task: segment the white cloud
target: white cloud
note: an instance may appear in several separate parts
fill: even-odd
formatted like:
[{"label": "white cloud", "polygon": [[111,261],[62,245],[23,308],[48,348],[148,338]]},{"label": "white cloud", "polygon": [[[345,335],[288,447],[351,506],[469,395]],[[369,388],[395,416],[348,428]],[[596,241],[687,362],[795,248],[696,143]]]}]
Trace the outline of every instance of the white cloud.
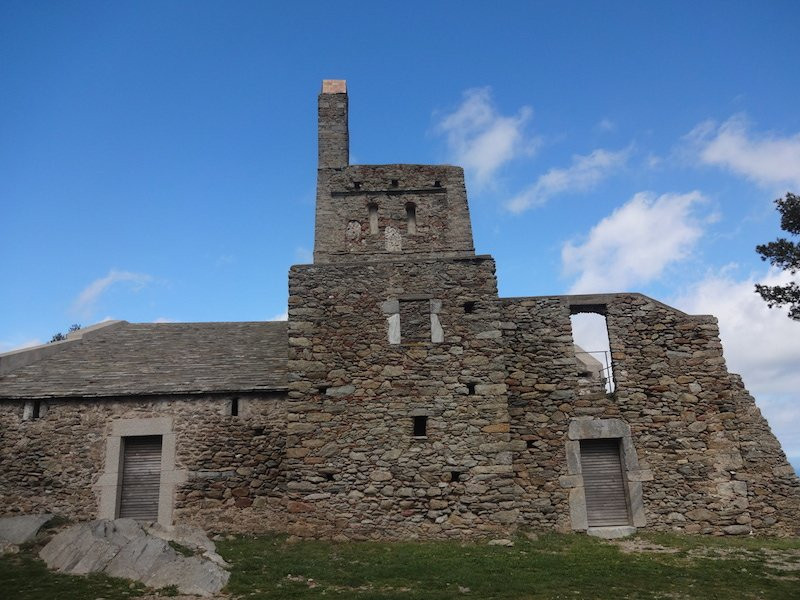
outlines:
[{"label": "white cloud", "polygon": [[111,269],[107,275],[91,282],[78,296],[73,303],[72,308],[72,312],[88,318],[93,313],[96,303],[102,294],[108,290],[113,284],[124,282],[131,284],[134,290],[138,290],[152,280],[151,276],[147,274],[122,271]]},{"label": "white cloud", "polygon": [[608,118],[604,118],[596,124],[595,129],[601,132],[611,132],[615,131],[617,127],[616,123],[612,120]]},{"label": "white cloud", "polygon": [[4,341],[0,340],[0,353],[4,353],[35,346],[42,345],[44,342],[37,338],[32,338],[21,341]]},{"label": "white cloud", "polygon": [[268,319],[268,321],[287,321],[288,319],[288,310],[281,313],[275,315]]},{"label": "white cloud", "polygon": [[174,319],[169,318],[165,317],[158,317],[152,322],[155,323],[175,323],[178,322]]},{"label": "white cloud", "polygon": [[578,275],[569,293],[609,292],[626,290],[635,284],[642,284],[657,278],[669,264],[686,258],[698,241],[703,231],[702,220],[696,213],[696,208],[705,201],[701,193],[695,191],[685,194],[666,194],[656,198],[653,194],[641,192],[593,227],[582,245],[567,241],[562,248],[562,265],[566,275]]},{"label": "white cloud", "polygon": [[520,213],[530,208],[543,205],[553,196],[560,193],[583,191],[590,189],[610,174],[614,170],[621,167],[625,164],[630,153],[630,147],[616,152],[603,149],[597,149],[587,155],[574,155],[570,166],[565,168],[552,168],[538,178],[536,182],[506,203],[507,209],[514,213]]},{"label": "white cloud", "polygon": [[786,315],[786,309],[770,309],[754,290],[754,284],[781,285],[793,280],[800,283],[800,276],[772,269],[760,276],[737,280],[731,274],[731,269],[725,269],[720,272],[711,274],[673,302],[678,307],[692,314],[714,314],[718,319],[725,358],[731,371],[742,375],[746,386],[753,393],[788,455],[800,457],[800,346],[800,322],[789,319]]},{"label": "white cloud", "polygon": [[444,115],[436,125],[436,130],[446,136],[448,147],[454,161],[474,173],[477,185],[485,184],[501,166],[519,156],[533,153],[539,141],[533,138],[527,139],[524,130],[532,114],[531,106],[523,106],[515,116],[502,116],[497,110],[492,101],[490,87],[470,89],[464,92],[463,102],[454,112]]},{"label": "white cloud", "polygon": [[763,185],[788,185],[796,188],[800,186],[800,133],[784,137],[771,133],[749,133],[748,122],[744,116],[738,115],[719,125],[712,121],[707,121],[697,126],[687,137],[694,144],[701,160],[706,164],[724,167],[736,173]]}]

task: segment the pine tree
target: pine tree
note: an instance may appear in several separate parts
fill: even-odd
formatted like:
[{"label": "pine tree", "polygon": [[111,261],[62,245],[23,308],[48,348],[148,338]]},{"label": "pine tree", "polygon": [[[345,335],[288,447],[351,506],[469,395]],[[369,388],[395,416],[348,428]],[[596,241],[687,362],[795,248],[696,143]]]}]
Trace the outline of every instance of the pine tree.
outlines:
[{"label": "pine tree", "polygon": [[[787,271],[794,276],[800,269],[800,241],[794,241],[781,237],[774,241],[757,246],[756,250],[763,260],[768,261],[773,265]],[[800,287],[797,282],[792,281],[785,285],[771,286],[756,284],[755,289],[767,303],[769,307],[788,305],[789,309],[788,316],[793,319],[800,320]],[[777,209],[781,215],[781,228],[793,237],[800,236],[800,196],[788,192],[785,197],[775,200]]]}]

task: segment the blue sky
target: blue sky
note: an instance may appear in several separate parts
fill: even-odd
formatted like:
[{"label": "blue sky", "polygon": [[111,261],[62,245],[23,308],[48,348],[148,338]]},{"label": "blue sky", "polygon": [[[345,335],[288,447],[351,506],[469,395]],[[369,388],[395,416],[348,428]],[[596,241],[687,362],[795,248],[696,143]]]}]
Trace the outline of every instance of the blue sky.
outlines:
[{"label": "blue sky", "polygon": [[596,291],[639,291],[688,311],[718,314],[730,369],[741,373],[796,465],[800,462],[800,324],[766,308],[751,291],[754,281],[781,281],[754,253],[754,245],[778,236],[778,218],[771,201],[789,190],[800,192],[800,63],[794,42],[800,17],[798,2],[503,2],[315,2],[5,2],[0,7],[0,202],[0,276],[4,282],[0,314],[0,351],[46,340],[76,322],[86,325],[108,318],[142,321],[266,320],[285,313],[288,266],[311,260],[316,147],[316,98],[322,78],[346,78],[350,89],[351,162],[452,162],[466,167],[477,252],[495,255],[502,296]]}]

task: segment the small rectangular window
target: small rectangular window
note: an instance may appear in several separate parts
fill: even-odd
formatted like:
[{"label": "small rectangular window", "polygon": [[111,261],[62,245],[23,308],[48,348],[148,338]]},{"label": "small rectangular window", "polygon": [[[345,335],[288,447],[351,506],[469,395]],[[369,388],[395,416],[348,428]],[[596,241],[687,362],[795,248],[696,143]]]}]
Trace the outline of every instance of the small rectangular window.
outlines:
[{"label": "small rectangular window", "polygon": [[468,395],[474,395],[476,392],[476,383],[472,382],[470,382],[465,385],[467,385]]},{"label": "small rectangular window", "polygon": [[461,473],[458,471],[451,471],[451,482],[456,482],[460,481]]},{"label": "small rectangular window", "polygon": [[378,222],[378,208],[377,204],[372,203],[368,205],[368,209],[369,229],[372,235],[378,234],[379,223]]},{"label": "small rectangular window", "polygon": [[413,203],[406,203],[406,211],[407,233],[410,234],[416,234],[417,230],[416,225],[416,205]]},{"label": "small rectangular window", "polygon": [[428,416],[413,416],[413,437],[427,437],[427,424]]},{"label": "small rectangular window", "polygon": [[41,400],[31,400],[24,402],[22,418],[25,421],[38,419],[45,415],[46,407],[42,404]]},{"label": "small rectangular window", "polygon": [[468,301],[463,304],[464,312],[466,314],[470,314],[475,312],[476,307],[477,303],[474,301]]},{"label": "small rectangular window", "polygon": [[237,398],[232,398],[230,402],[230,415],[233,416],[238,416],[239,414],[239,399]]}]

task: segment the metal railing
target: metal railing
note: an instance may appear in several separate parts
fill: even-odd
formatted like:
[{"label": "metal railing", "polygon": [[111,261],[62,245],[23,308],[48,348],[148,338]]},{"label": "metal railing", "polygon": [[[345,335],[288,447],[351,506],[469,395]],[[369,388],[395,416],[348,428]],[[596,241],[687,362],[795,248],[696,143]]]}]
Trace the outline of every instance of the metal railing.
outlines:
[{"label": "metal railing", "polygon": [[603,366],[600,372],[607,394],[613,394],[616,388],[611,363],[611,356],[609,351],[603,350],[598,351],[575,351],[575,354],[585,354],[594,355],[598,354],[602,355],[602,360],[599,360]]}]

